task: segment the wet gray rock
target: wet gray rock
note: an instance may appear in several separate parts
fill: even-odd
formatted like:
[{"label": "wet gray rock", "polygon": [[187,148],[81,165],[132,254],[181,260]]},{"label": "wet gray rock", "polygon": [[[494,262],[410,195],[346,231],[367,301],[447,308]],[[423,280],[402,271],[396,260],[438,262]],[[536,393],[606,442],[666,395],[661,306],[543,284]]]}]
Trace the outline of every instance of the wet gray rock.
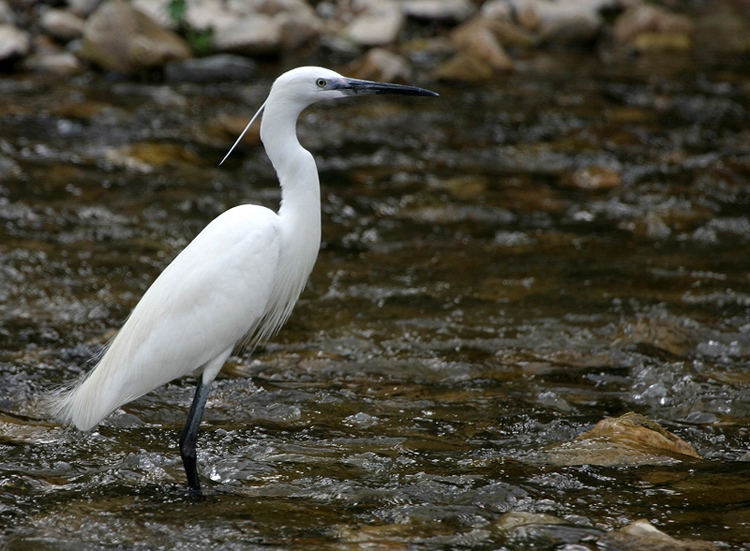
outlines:
[{"label": "wet gray rock", "polygon": [[174,33],[161,27],[149,17],[122,0],[107,0],[87,20],[84,29],[83,44],[80,55],[95,64],[105,69],[122,73],[133,73],[145,69],[162,66],[170,61],[191,58],[191,49],[185,41]]},{"label": "wet gray rock", "polygon": [[245,57],[229,54],[219,54],[203,58],[170,62],[165,67],[165,78],[171,82],[211,82],[232,80],[243,81],[248,81],[254,78],[257,66],[252,60]]}]

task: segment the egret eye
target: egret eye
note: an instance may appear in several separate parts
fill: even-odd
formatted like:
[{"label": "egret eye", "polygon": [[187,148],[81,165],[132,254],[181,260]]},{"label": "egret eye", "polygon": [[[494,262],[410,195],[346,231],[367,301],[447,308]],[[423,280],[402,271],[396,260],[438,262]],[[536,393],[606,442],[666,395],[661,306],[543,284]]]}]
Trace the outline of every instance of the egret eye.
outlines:
[{"label": "egret eye", "polygon": [[327,81],[325,79],[321,78],[319,78],[316,82],[317,86],[321,88],[323,88],[327,85]]}]

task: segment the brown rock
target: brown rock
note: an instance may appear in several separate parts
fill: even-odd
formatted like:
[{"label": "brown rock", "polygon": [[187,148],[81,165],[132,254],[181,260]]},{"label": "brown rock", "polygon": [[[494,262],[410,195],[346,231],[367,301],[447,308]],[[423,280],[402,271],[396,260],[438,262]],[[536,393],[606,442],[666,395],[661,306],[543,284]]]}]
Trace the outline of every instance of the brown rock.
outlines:
[{"label": "brown rock", "polygon": [[88,19],[84,28],[84,40],[81,56],[105,69],[123,73],[131,73],[154,67],[159,67],[170,61],[191,58],[191,50],[187,43],[173,32],[162,28],[154,21],[122,0],[107,0]]},{"label": "brown rock", "polygon": [[677,436],[669,432],[656,423],[639,414],[631,412],[616,418],[606,418],[601,421],[591,430],[577,437],[576,440],[603,438],[622,443],[634,448],[644,448],[658,454],[677,454],[700,459],[702,458],[692,446]]},{"label": "brown rock", "polygon": [[493,78],[494,74],[493,68],[485,61],[479,58],[463,53],[458,53],[439,66],[433,73],[433,78],[444,81],[461,82],[475,84],[487,82]]},{"label": "brown rock", "polygon": [[700,459],[700,456],[690,444],[664,429],[656,423],[640,415],[631,412],[618,418],[606,418],[598,423],[594,428],[571,441],[548,447],[539,455],[542,461],[558,465],[652,465],[667,464],[691,458]]},{"label": "brown rock", "polygon": [[700,341],[696,331],[670,320],[657,317],[642,317],[634,324],[627,324],[620,328],[614,343],[636,343],[649,345],[679,357],[686,357],[693,353]]},{"label": "brown rock", "polygon": [[459,29],[451,35],[452,40],[457,49],[468,56],[481,60],[495,70],[502,71],[512,70],[514,66],[512,60],[497,40],[490,29],[480,24],[475,24],[468,27]]},{"label": "brown rock", "polygon": [[412,71],[407,60],[401,56],[382,48],[372,48],[362,57],[352,63],[349,68],[349,73],[354,77],[367,80],[372,80],[386,82],[398,82],[405,83],[411,80]]}]

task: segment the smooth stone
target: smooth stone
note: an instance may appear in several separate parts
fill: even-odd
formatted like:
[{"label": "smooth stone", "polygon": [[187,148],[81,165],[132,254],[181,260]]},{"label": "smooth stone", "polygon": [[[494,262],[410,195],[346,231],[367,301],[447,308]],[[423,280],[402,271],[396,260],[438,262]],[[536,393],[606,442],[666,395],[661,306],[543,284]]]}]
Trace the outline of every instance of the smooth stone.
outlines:
[{"label": "smooth stone", "polygon": [[271,16],[263,14],[254,14],[236,20],[232,23],[215,31],[213,44],[215,49],[220,52],[229,52],[247,55],[262,55],[281,51],[282,31],[280,22]]},{"label": "smooth stone", "polygon": [[397,82],[406,83],[411,81],[412,71],[408,61],[403,57],[388,50],[381,48],[371,48],[363,57],[356,60],[349,67],[351,75],[356,78],[386,82]]},{"label": "smooth stone", "polygon": [[366,10],[356,16],[352,22],[342,31],[342,35],[353,42],[362,46],[369,47],[389,45],[397,40],[405,21],[405,17],[399,5],[391,0],[377,3],[371,3]]},{"label": "smooth stone", "polygon": [[409,17],[430,21],[442,21],[458,23],[466,20],[476,12],[476,9],[472,3],[467,0],[405,0],[402,5],[405,14]]},{"label": "smooth stone", "polygon": [[40,20],[40,24],[44,31],[54,38],[63,42],[67,42],[71,40],[82,36],[85,23],[84,19],[69,11],[57,9],[50,9],[45,11]]},{"label": "smooth stone", "polygon": [[73,75],[82,73],[84,69],[80,61],[73,53],[69,52],[42,53],[40,52],[26,58],[22,65],[28,70],[41,73],[61,75]]},{"label": "smooth stone", "polygon": [[0,62],[9,61],[13,61],[28,54],[30,50],[30,38],[28,33],[13,25],[7,24],[0,24]]},{"label": "smooth stone", "polygon": [[460,27],[451,34],[451,40],[458,50],[467,55],[482,60],[495,70],[504,71],[512,70],[514,66],[513,62],[502,46],[489,26],[492,22],[481,19],[475,19],[474,22]]},{"label": "smooth stone", "polygon": [[170,61],[191,58],[190,46],[175,33],[161,27],[149,17],[122,0],[109,0],[103,4],[89,17],[84,28],[84,40],[80,53],[82,57],[105,69],[122,73],[131,73],[154,67],[160,67]]}]

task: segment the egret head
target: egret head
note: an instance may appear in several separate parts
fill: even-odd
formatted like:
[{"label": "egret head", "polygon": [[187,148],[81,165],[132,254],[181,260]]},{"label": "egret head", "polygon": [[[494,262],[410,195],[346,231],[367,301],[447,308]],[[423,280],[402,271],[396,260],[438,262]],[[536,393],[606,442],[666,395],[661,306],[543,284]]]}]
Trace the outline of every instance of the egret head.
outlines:
[{"label": "egret head", "polygon": [[273,95],[282,95],[286,98],[306,106],[321,100],[346,97],[356,95],[379,94],[389,94],[435,96],[439,94],[418,87],[348,78],[328,69],[320,67],[308,66],[291,70],[278,77],[273,86],[269,98]]},{"label": "egret head", "polygon": [[274,83],[267,99],[250,121],[240,136],[221,162],[221,165],[236,146],[264,108],[271,105],[283,106],[288,114],[295,117],[306,107],[320,100],[342,98],[356,95],[393,94],[419,96],[439,96],[435,92],[412,86],[355,79],[345,77],[334,71],[325,68],[312,66],[306,66],[293,69],[279,76]]}]

